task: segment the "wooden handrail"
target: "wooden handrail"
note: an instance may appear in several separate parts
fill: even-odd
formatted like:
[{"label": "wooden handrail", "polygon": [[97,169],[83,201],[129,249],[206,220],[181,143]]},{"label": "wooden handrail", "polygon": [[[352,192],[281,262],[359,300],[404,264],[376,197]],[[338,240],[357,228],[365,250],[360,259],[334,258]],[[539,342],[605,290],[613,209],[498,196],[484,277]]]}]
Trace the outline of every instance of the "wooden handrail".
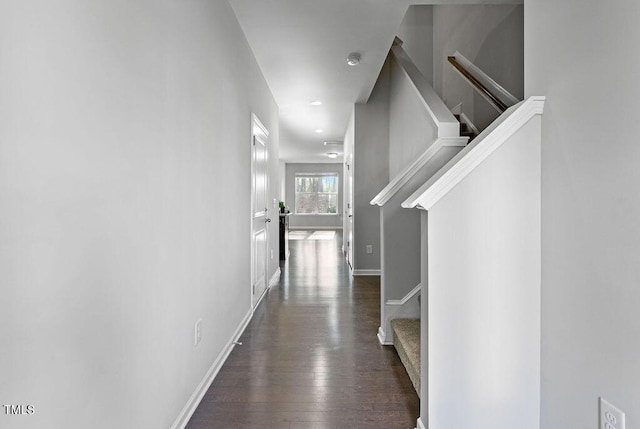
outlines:
[{"label": "wooden handrail", "polygon": [[503,102],[496,96],[481,82],[477,79],[467,70],[458,62],[454,56],[448,56],[448,60],[473,86],[491,103],[498,109],[502,112],[507,110],[508,106]]}]

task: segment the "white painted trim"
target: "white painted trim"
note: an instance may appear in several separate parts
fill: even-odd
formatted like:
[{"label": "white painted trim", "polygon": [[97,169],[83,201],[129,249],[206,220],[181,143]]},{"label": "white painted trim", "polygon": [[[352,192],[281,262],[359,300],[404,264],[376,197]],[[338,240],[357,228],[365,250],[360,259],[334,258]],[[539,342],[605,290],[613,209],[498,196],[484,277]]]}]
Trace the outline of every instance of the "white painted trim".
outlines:
[{"label": "white painted trim", "polygon": [[275,286],[279,283],[279,281],[281,274],[281,270],[279,266],[278,268],[274,273],[270,279],[268,288],[271,288]]},{"label": "white painted trim", "polygon": [[386,346],[390,346],[394,343],[386,340],[386,335],[382,327],[379,327],[377,335],[378,340],[381,345]]},{"label": "white painted trim", "polygon": [[415,429],[427,429],[425,425],[423,423],[421,418],[420,416],[417,420],[417,428]]},{"label": "white painted trim", "polygon": [[355,269],[351,272],[353,276],[380,276],[381,274],[381,270],[377,269]]},{"label": "white painted trim", "polygon": [[264,290],[261,294],[259,298],[257,300],[253,309],[255,311],[261,303],[262,301],[270,290],[270,289],[269,285],[266,285]]},{"label": "white painted trim", "polygon": [[436,125],[438,129],[438,137],[459,137],[459,122],[453,115],[446,105],[431,86],[400,45],[394,44],[391,49],[392,56],[411,83],[425,108]]},{"label": "white painted trim", "polygon": [[444,147],[464,147],[468,142],[468,137],[448,137],[437,139],[412,163],[398,174],[394,178],[369,204],[373,205],[383,206],[416,174]]},{"label": "white painted trim", "polygon": [[254,311],[249,310],[235,331],[209,369],[193,393],[176,419],[170,429],[184,429],[203,397],[235,346],[235,342],[242,334],[251,320]]},{"label": "white painted trim", "polygon": [[400,300],[388,300],[384,303],[387,305],[396,306],[400,306],[404,305],[411,299],[417,295],[421,293],[421,284],[418,284],[417,286],[408,293]]},{"label": "white painted trim", "polygon": [[[498,95],[498,98],[509,107],[513,106],[522,100],[519,100],[503,87],[496,82],[488,75],[460,53],[461,52],[456,51],[453,56],[455,57],[457,62],[464,66],[473,76],[484,84],[494,95]],[[460,73],[457,69],[453,68],[459,73]]]},{"label": "white painted trim", "polygon": [[267,153],[266,178],[266,187],[265,191],[266,197],[264,218],[268,220],[268,204],[271,184],[270,179],[271,173],[268,160],[269,156],[269,132],[262,122],[261,122],[256,114],[252,112],[251,117],[250,164],[251,164],[250,173],[250,179],[251,185],[250,198],[251,216],[249,225],[250,227],[250,279],[249,286],[250,306],[256,308],[269,288],[267,281],[269,262],[268,256],[270,230],[268,225],[265,225],[265,274],[264,272],[265,289],[254,305],[253,300],[254,300],[255,254],[254,229],[254,224],[256,217],[256,209],[254,206],[255,195],[254,178],[255,174],[254,153],[255,142],[258,137],[264,140]]},{"label": "white painted trim", "polygon": [[301,230],[341,230],[344,228],[341,226],[337,226],[333,227],[329,226],[320,226],[316,227],[306,226],[290,226],[288,231]]},{"label": "white painted trim", "polygon": [[264,137],[268,139],[269,133],[269,132],[265,125],[263,124],[255,113],[251,113],[252,125],[252,137],[256,134],[256,130],[253,126],[253,125],[257,125],[257,128],[258,126],[260,132],[264,133]]},{"label": "white painted trim", "polygon": [[474,132],[476,136],[480,134],[479,130],[472,122],[468,117],[467,115],[462,112],[460,114],[461,122],[463,122]]},{"label": "white painted trim", "polygon": [[536,115],[542,115],[545,101],[545,96],[533,96],[510,108],[505,112],[466,147],[455,156],[440,170],[413,194],[401,204],[403,208],[417,208],[428,210],[450,191],[512,136],[517,131]]}]

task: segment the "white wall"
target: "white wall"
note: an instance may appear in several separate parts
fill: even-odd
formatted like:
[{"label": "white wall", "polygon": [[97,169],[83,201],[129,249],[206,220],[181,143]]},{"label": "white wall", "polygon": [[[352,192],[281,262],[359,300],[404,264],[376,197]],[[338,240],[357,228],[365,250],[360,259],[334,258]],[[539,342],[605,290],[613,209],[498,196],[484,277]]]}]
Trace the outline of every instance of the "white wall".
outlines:
[{"label": "white wall", "polygon": [[[389,183],[389,163],[386,155],[389,150],[389,66],[386,62],[367,103],[356,103],[355,107],[354,134],[354,232],[353,244],[354,258],[354,270],[380,270],[380,224],[379,209],[368,203]],[[366,245],[371,245],[374,250],[370,255],[366,252]]]},{"label": "white wall", "polygon": [[[286,163],[286,204],[292,214],[289,218],[291,228],[312,228],[316,227],[329,228],[342,228],[343,194],[342,184],[343,178],[343,167],[341,163],[325,163],[321,164],[303,163]],[[333,215],[295,215],[295,173],[338,173],[338,185],[339,185],[337,214]]]},{"label": "white wall", "polygon": [[424,347],[427,390],[423,389],[421,398],[428,398],[428,404],[421,404],[421,419],[428,419],[429,427],[436,429],[452,428],[539,429],[540,299],[540,117],[536,116],[428,211],[428,297],[422,303],[427,306],[428,343]]},{"label": "white wall", "polygon": [[[230,7],[223,1],[90,2],[75,0],[56,1],[0,2],[0,202],[0,291],[2,306],[0,313],[0,396],[3,404],[33,404],[34,416],[8,416],[0,412],[0,426],[7,428],[169,428],[250,307],[250,115],[254,111],[271,131],[271,166],[277,165],[278,124],[277,108]],[[203,318],[203,341],[198,347],[193,347],[194,322]],[[272,225],[271,237],[277,237],[277,222]]]},{"label": "white wall", "polygon": [[409,6],[398,31],[398,36],[403,42],[402,47],[411,59],[430,84],[433,83],[433,9],[431,5],[413,5]]},{"label": "white wall", "polygon": [[447,60],[447,56],[452,55],[458,51],[486,73],[518,99],[523,100],[524,76],[523,5],[437,5],[433,6],[434,88],[451,109],[462,101],[463,111],[480,130],[485,128],[500,114],[485,100],[458,74]]},{"label": "white wall", "polygon": [[534,0],[525,3],[525,55],[526,94],[547,95],[543,120],[542,186],[542,429],[563,427],[588,428],[597,427],[597,397],[602,396],[626,412],[628,428],[640,427],[640,319],[637,314],[640,303],[640,198],[640,146],[628,128],[640,111],[640,86],[637,81],[640,70],[640,58],[638,54],[640,3],[634,0],[622,0],[614,2]]}]

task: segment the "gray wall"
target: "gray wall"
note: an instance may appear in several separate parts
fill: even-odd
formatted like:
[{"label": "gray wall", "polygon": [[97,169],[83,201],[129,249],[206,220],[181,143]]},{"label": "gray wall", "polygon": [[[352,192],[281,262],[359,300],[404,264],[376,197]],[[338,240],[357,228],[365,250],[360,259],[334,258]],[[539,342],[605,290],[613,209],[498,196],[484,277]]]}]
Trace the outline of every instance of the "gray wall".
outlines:
[{"label": "gray wall", "polygon": [[[353,240],[354,260],[354,270],[380,270],[380,223],[379,208],[368,203],[389,183],[389,164],[387,156],[389,149],[389,90],[390,84],[389,65],[387,60],[384,67],[367,103],[356,103],[355,108],[354,176],[354,236]],[[372,245],[374,253],[366,254],[366,245]]]},{"label": "gray wall", "polygon": [[446,58],[458,51],[486,73],[518,99],[523,99],[524,77],[523,5],[437,5],[433,7],[434,88],[451,109],[462,101],[464,112],[481,131],[500,114],[475,91],[453,68]]},{"label": "gray wall", "polygon": [[[0,416],[1,428],[169,428],[250,308],[250,147],[251,113],[255,112],[270,131],[272,169],[277,163],[278,125],[277,108],[228,2],[101,2],[36,0],[0,3],[0,93],[0,283],[2,306],[0,313],[0,396],[3,404],[34,404],[36,413],[30,416]],[[203,340],[197,348],[193,346],[194,322],[203,318]],[[269,231],[275,246],[277,267],[277,223]],[[272,186],[272,197],[277,198],[277,186]]]},{"label": "gray wall", "polygon": [[640,111],[640,58],[637,44],[640,39],[640,3],[635,0],[620,0],[615,2],[535,0],[525,2],[526,94],[547,95],[543,122],[542,177],[542,429],[597,427],[597,397],[603,396],[627,413],[627,428],[640,427],[640,319],[638,315],[640,304],[640,147],[627,128]]},{"label": "gray wall", "polygon": [[[341,163],[324,163],[320,164],[302,163],[286,163],[286,204],[291,211],[290,222],[290,227],[311,228],[317,227],[328,228],[342,228],[343,195],[342,176],[343,167]],[[295,215],[295,173],[323,173],[329,172],[337,173],[339,177],[338,211],[335,215]]]},{"label": "gray wall", "polygon": [[433,82],[433,9],[432,5],[410,5],[398,31],[398,36],[403,42],[402,47],[414,63],[430,84]]},{"label": "gray wall", "polygon": [[389,170],[390,178],[393,178],[414,161],[434,142],[438,134],[438,128],[425,107],[408,76],[392,58],[389,62],[391,70],[389,104]]}]

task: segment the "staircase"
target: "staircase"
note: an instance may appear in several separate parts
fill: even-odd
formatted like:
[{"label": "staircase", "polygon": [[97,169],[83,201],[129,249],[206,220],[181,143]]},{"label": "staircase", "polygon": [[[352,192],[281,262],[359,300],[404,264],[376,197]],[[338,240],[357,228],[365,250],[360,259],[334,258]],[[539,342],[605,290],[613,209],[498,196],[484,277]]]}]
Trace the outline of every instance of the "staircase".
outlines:
[{"label": "staircase", "polygon": [[393,344],[409,376],[418,395],[420,397],[421,374],[420,347],[420,319],[392,319],[391,325],[394,336]]},{"label": "staircase", "polygon": [[461,118],[461,115],[455,113],[454,116],[460,123],[460,137],[469,137],[468,143],[470,143],[478,134],[477,130],[466,122],[464,118]]}]

